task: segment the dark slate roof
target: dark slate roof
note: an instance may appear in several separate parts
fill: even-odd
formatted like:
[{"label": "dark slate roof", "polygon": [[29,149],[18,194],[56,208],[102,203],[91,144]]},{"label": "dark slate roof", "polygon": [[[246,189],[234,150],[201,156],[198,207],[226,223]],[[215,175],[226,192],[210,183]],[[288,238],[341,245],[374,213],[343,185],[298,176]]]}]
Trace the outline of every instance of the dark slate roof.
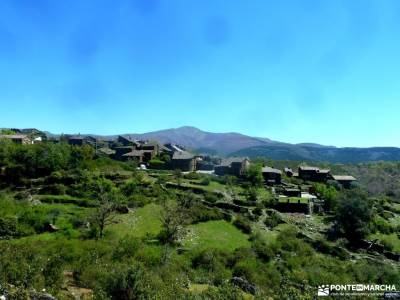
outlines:
[{"label": "dark slate roof", "polygon": [[181,159],[184,160],[193,159],[194,157],[194,155],[186,151],[178,151],[174,152],[172,159],[175,160]]},{"label": "dark slate roof", "polygon": [[230,157],[222,160],[220,165],[223,166],[229,166],[233,163],[241,163],[246,160],[248,160],[248,158],[246,157]]},{"label": "dark slate roof", "polygon": [[27,135],[15,134],[13,135],[0,135],[0,138],[17,139],[23,139],[27,138]]},{"label": "dark slate roof", "polygon": [[116,151],[106,147],[105,147],[98,149],[98,151],[103,153],[109,155],[115,154]]},{"label": "dark slate roof", "polygon": [[143,150],[132,150],[132,151],[121,156],[128,157],[134,157],[143,156],[144,152]]},{"label": "dark slate roof", "polygon": [[171,152],[180,151],[185,151],[184,148],[178,145],[170,143],[166,143],[168,144],[164,144],[163,147],[165,147],[165,148],[170,150]]},{"label": "dark slate roof", "polygon": [[303,166],[299,166],[299,170],[308,171],[314,171],[320,173],[328,173],[331,171],[328,169],[320,169],[317,167]]},{"label": "dark slate roof", "polygon": [[140,142],[135,139],[134,137],[128,136],[124,136],[120,135],[119,137],[118,135],[118,139],[120,139],[124,140],[128,142],[134,143],[136,145],[140,145]]},{"label": "dark slate roof", "polygon": [[74,135],[76,136],[69,136],[68,139],[71,140],[83,140],[84,137],[79,135]]},{"label": "dark slate roof", "polygon": [[149,141],[145,142],[142,146],[156,146],[154,147],[159,146],[161,145],[156,141]]},{"label": "dark slate roof", "polygon": [[303,166],[299,166],[300,171],[301,170],[308,171],[317,171],[320,169],[317,167]]},{"label": "dark slate roof", "polygon": [[356,178],[352,176],[348,175],[333,175],[333,179],[339,181],[356,181]]},{"label": "dark slate roof", "polygon": [[282,174],[281,170],[269,167],[263,167],[262,169],[262,173],[271,173]]}]

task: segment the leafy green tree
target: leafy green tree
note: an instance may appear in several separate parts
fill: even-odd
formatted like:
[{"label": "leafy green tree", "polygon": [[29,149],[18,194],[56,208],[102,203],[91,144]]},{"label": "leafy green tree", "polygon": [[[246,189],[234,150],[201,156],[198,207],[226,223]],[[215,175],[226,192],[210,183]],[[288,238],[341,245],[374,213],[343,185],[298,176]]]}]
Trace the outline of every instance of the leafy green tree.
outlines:
[{"label": "leafy green tree", "polygon": [[250,184],[250,185],[254,187],[258,187],[262,186],[263,182],[264,182],[261,170],[262,169],[262,165],[253,163],[253,164],[250,165],[245,174],[246,181],[247,180]]},{"label": "leafy green tree", "polygon": [[115,212],[119,202],[120,198],[118,191],[114,188],[110,187],[109,182],[105,180],[99,182],[98,191],[97,195],[98,199],[98,205],[94,211],[91,217],[91,222],[94,226],[98,233],[98,237],[102,238],[104,235],[104,230],[107,225],[111,224],[115,216]]},{"label": "leafy green tree", "polygon": [[183,212],[187,209],[178,206],[176,202],[169,201],[165,203],[165,204],[160,217],[162,229],[158,236],[158,238],[164,245],[163,261],[164,263],[168,260],[169,252],[170,247],[176,246],[186,233],[185,226],[187,223],[187,215]]},{"label": "leafy green tree", "polygon": [[335,212],[335,223],[334,227],[336,234],[346,237],[349,242],[356,242],[365,237],[369,232],[369,225],[372,219],[372,213],[371,206],[365,193],[354,190],[352,191],[345,191],[340,194]]},{"label": "leafy green tree", "polygon": [[181,170],[179,169],[175,169],[173,173],[174,177],[176,180],[179,186],[181,186],[182,181],[183,177],[183,174]]},{"label": "leafy green tree", "polygon": [[78,167],[82,166],[85,162],[93,160],[95,153],[95,151],[92,146],[86,145],[82,146],[72,146],[71,149],[70,163],[72,167]]},{"label": "leafy green tree", "polygon": [[337,196],[338,196],[338,191],[332,186],[327,185],[322,183],[314,183],[313,187],[314,187],[316,193],[325,201],[324,204],[325,210],[329,211],[333,209],[335,205]]}]

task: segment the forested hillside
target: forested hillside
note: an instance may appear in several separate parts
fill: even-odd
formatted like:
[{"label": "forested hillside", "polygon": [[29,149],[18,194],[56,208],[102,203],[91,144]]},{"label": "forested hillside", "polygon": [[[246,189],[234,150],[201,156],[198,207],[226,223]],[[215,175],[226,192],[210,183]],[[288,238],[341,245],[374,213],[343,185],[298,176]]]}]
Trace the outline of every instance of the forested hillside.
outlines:
[{"label": "forested hillside", "polygon": [[277,160],[287,159],[300,161],[339,163],[358,163],[376,161],[396,161],[400,160],[400,148],[388,147],[362,148],[342,148],[318,146],[310,146],[301,144],[297,145],[285,144],[271,144],[273,145],[268,145],[244,148],[230,154],[233,155],[254,157],[266,157]]}]

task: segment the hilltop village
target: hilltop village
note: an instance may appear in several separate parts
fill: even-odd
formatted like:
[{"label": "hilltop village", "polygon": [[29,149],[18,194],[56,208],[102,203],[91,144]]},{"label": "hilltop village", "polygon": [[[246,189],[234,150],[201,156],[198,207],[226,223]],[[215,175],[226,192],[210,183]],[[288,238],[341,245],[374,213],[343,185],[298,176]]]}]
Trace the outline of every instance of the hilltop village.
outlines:
[{"label": "hilltop village", "polygon": [[[178,170],[184,173],[195,172],[220,176],[234,176],[238,178],[244,177],[251,164],[248,157],[232,157],[222,158],[194,153],[183,146],[171,143],[162,144],[157,141],[138,140],[130,136],[121,135],[114,139],[108,140],[88,135],[62,135],[58,137],[49,137],[44,133],[36,129],[11,129],[12,134],[0,135],[0,138],[9,139],[15,143],[28,145],[42,142],[55,143],[66,143],[72,146],[89,146],[95,148],[95,154],[100,157],[108,157],[114,160],[135,163],[140,170]],[[318,199],[318,196],[311,182],[325,183],[329,181],[333,181],[343,188],[349,189],[356,180],[352,175],[332,175],[329,169],[322,169],[312,166],[302,165],[295,171],[287,167],[282,170],[269,166],[262,166],[261,171],[265,187],[271,190],[273,194],[279,199],[278,210],[285,212],[296,212],[309,214],[315,211],[321,211],[323,206],[323,199]],[[282,175],[289,179],[295,179],[295,183],[291,180],[285,182]]]}]

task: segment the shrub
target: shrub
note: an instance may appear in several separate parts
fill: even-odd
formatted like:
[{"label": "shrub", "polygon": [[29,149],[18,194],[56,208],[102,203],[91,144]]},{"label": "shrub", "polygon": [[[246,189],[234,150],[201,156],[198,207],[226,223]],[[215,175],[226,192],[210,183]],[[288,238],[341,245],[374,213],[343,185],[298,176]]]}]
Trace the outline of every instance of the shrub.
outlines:
[{"label": "shrub", "polygon": [[233,225],[235,226],[244,233],[248,234],[252,233],[250,232],[252,231],[250,222],[246,219],[240,216],[233,221]]},{"label": "shrub", "polygon": [[258,272],[260,272],[258,263],[256,259],[252,257],[248,258],[246,258],[242,260],[241,260],[237,263],[236,264],[233,269],[233,276],[236,277],[240,277],[244,278],[250,282],[254,282]]},{"label": "shrub", "polygon": [[43,194],[58,195],[62,195],[66,194],[67,188],[62,184],[53,184],[46,186],[42,188],[40,192]]},{"label": "shrub", "polygon": [[121,238],[118,243],[113,252],[113,259],[118,261],[122,261],[123,259],[130,258],[134,256],[138,250],[140,246],[140,240],[137,238],[130,236],[126,236],[122,238]]},{"label": "shrub", "polygon": [[195,172],[191,172],[189,173],[184,175],[185,180],[186,179],[195,180],[201,179],[202,175]]},{"label": "shrub", "polygon": [[208,202],[212,203],[216,203],[219,199],[219,197],[213,193],[205,193],[204,195],[204,199]]},{"label": "shrub", "polygon": [[158,169],[160,170],[165,169],[166,163],[165,161],[154,159],[153,159],[149,161],[149,168],[152,169]]},{"label": "shrub", "polygon": [[276,245],[271,242],[268,242],[260,233],[256,233],[251,236],[251,246],[254,251],[258,257],[265,261],[268,261],[272,259],[276,254],[278,250],[277,249]]},{"label": "shrub", "polygon": [[201,204],[199,204],[190,208],[189,213],[192,223],[206,222],[212,220],[219,220],[224,219],[226,218],[223,213],[219,209],[215,208],[209,208]]},{"label": "shrub", "polygon": [[266,218],[264,222],[267,227],[271,229],[275,228],[278,225],[283,222],[283,221],[279,214],[275,211],[271,211],[267,217]]},{"label": "shrub", "polygon": [[207,271],[207,281],[209,282],[211,278],[211,284],[218,285],[222,283],[230,277],[230,273],[226,266],[228,260],[229,254],[221,250],[213,249],[207,249],[195,254],[192,260],[192,265],[195,269],[200,268]]},{"label": "shrub", "polygon": [[388,222],[381,217],[377,216],[373,219],[372,228],[375,232],[378,231],[385,234],[389,234],[393,232],[394,230],[393,226]]},{"label": "shrub", "polygon": [[128,197],[136,194],[139,193],[140,189],[139,186],[140,182],[135,178],[133,179],[127,180],[127,181],[123,183],[120,187],[122,194]]},{"label": "shrub", "polygon": [[383,239],[380,240],[380,243],[384,246],[386,250],[391,251],[393,251],[394,247],[394,246],[393,242],[388,239],[383,238]]},{"label": "shrub", "polygon": [[254,208],[252,212],[253,212],[253,214],[257,216],[261,216],[263,212],[261,207],[257,207],[255,208]]},{"label": "shrub", "polygon": [[211,181],[209,177],[205,177],[201,180],[200,184],[205,186],[209,185]]},{"label": "shrub", "polygon": [[142,207],[149,203],[150,203],[150,199],[140,194],[130,196],[127,200],[127,203],[129,207],[134,208]]},{"label": "shrub", "polygon": [[365,194],[358,191],[347,191],[342,193],[338,199],[338,204],[335,210],[335,233],[340,236],[341,235],[347,238],[351,242],[355,242],[365,237],[369,232],[369,224],[372,218],[372,214],[370,204]]},{"label": "shrub", "polygon": [[0,239],[14,237],[21,235],[17,228],[18,225],[17,220],[16,218],[8,217],[0,217]]}]

